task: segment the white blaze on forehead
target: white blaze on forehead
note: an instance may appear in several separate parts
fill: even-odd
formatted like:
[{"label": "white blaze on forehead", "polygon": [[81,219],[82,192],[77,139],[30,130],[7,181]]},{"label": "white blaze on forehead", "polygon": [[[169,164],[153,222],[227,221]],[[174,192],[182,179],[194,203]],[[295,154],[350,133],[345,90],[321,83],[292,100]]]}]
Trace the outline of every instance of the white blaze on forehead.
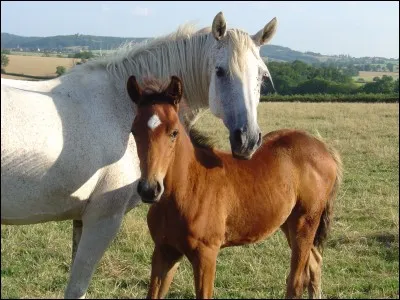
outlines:
[{"label": "white blaze on forehead", "polygon": [[153,130],[161,124],[161,122],[159,118],[155,113],[150,119],[149,119],[147,124],[150,129]]}]

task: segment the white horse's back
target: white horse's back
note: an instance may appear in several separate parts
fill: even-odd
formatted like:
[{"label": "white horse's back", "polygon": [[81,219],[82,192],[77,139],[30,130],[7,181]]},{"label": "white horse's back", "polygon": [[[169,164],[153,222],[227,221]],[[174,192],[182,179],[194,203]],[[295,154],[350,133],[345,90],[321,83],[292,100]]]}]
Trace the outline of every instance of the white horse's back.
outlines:
[{"label": "white horse's back", "polygon": [[[58,199],[58,194],[62,193],[60,184],[52,184],[52,181],[42,182],[47,173],[57,160],[62,150],[63,144],[62,123],[48,89],[42,82],[33,82],[12,80],[2,81],[1,92],[2,100],[1,105],[2,114],[1,123],[1,215],[2,223],[9,224],[27,224],[62,218],[63,214],[82,205],[78,202],[69,201],[62,195]],[[59,205],[54,205],[60,201],[64,201]],[[54,181],[58,180],[56,175]]]},{"label": "white horse's back", "polygon": [[[1,94],[2,98],[1,107],[1,218],[3,224],[26,224],[56,220],[71,219],[80,219],[84,208],[104,171],[120,160],[128,149],[128,136],[125,134],[125,143],[121,142],[121,130],[110,114],[107,119],[107,113],[101,110],[103,102],[93,103],[90,98],[78,102],[76,92],[69,87],[68,79],[60,89],[59,80],[35,82],[2,79]],[[125,180],[125,184],[133,183],[135,169],[132,164],[132,178]],[[99,124],[107,124],[102,129]],[[130,154],[135,154],[130,146]],[[89,109],[94,112],[87,113]]]},{"label": "white horse's back", "polygon": [[24,89],[28,91],[45,92],[49,92],[52,88],[60,83],[59,79],[57,78],[51,80],[41,81],[35,81],[17,80],[13,79],[1,78],[1,85],[3,89],[3,85],[5,86],[18,88],[20,89]]}]

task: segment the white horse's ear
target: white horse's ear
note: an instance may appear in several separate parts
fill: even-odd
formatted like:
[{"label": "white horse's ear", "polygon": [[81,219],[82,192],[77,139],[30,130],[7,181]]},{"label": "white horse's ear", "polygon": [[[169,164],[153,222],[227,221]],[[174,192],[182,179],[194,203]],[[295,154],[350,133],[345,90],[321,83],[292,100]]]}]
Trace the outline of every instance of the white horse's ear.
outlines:
[{"label": "white horse's ear", "polygon": [[257,46],[261,46],[266,44],[271,40],[274,35],[276,31],[277,25],[277,20],[275,16],[264,28],[254,35],[252,37],[253,40]]},{"label": "white horse's ear", "polygon": [[127,83],[127,90],[129,95],[131,99],[134,103],[139,104],[140,99],[142,94],[142,92],[136,80],[135,76],[130,76]]},{"label": "white horse's ear", "polygon": [[215,17],[212,24],[212,33],[216,40],[219,40],[225,36],[226,34],[227,25],[224,17],[222,12],[219,12]]},{"label": "white horse's ear", "polygon": [[180,101],[182,97],[183,93],[182,81],[181,81],[179,77],[175,76],[171,76],[171,81],[168,87],[166,88],[165,93],[169,98],[170,96],[173,102],[172,104],[177,105]]}]

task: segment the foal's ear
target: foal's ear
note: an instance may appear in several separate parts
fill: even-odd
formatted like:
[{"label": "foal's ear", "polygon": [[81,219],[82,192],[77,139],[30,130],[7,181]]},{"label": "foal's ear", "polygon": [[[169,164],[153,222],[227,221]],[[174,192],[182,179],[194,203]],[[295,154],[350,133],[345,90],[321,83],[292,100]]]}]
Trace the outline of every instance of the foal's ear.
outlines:
[{"label": "foal's ear", "polygon": [[127,90],[129,95],[131,99],[134,103],[139,104],[140,99],[142,94],[142,92],[136,80],[135,76],[130,76],[127,83]]},{"label": "foal's ear", "polygon": [[182,97],[183,93],[183,87],[182,82],[179,77],[175,76],[172,76],[171,79],[169,86],[167,87],[165,91],[165,95],[172,98],[173,102],[172,104],[177,105],[180,101]]},{"label": "foal's ear", "polygon": [[215,17],[212,24],[212,31],[213,35],[216,40],[220,40],[222,38],[226,35],[227,25],[224,17],[222,12],[219,12]]},{"label": "foal's ear", "polygon": [[276,31],[277,25],[277,20],[275,16],[263,29],[262,29],[254,35],[252,37],[253,40],[257,46],[261,46],[264,45],[270,41],[274,35]]}]

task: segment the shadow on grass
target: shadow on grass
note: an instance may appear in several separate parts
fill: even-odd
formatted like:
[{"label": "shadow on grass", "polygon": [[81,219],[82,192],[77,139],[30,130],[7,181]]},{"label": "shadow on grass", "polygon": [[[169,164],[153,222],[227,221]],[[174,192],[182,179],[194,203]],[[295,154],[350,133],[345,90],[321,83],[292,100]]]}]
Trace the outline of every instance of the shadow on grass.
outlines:
[{"label": "shadow on grass", "polygon": [[381,250],[382,248],[381,256],[385,261],[392,262],[399,261],[399,234],[387,233],[373,233],[367,236],[368,240],[373,240],[380,244]]},{"label": "shadow on grass", "polygon": [[390,232],[376,232],[365,235],[361,234],[356,234],[348,236],[340,236],[336,238],[328,240],[326,246],[330,248],[337,249],[344,245],[366,244],[369,247],[378,247],[379,249],[378,253],[380,257],[388,262],[394,262],[399,261],[399,234]]},{"label": "shadow on grass", "polygon": [[1,277],[11,276],[15,273],[9,268],[4,268],[6,269],[2,269],[1,272]]}]

